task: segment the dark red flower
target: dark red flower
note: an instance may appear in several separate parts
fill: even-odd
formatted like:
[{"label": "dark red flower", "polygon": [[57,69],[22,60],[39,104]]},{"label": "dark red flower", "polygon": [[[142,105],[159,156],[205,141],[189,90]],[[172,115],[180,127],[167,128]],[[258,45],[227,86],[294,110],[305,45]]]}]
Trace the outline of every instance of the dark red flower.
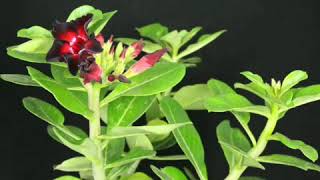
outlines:
[{"label": "dark red flower", "polygon": [[90,37],[87,30],[88,25],[92,19],[92,15],[90,14],[69,22],[61,22],[57,21],[53,24],[53,28],[52,33],[55,39],[52,47],[47,55],[47,61],[57,61],[64,62],[68,63],[69,71],[70,69],[71,74],[76,75],[79,69],[79,64],[87,58],[89,57],[92,58],[92,55],[96,53],[102,52],[102,45],[103,37],[99,35],[98,37]]},{"label": "dark red flower", "polygon": [[101,82],[101,78],[102,72],[101,68],[95,63],[95,59],[91,57],[85,59],[79,64],[80,74],[80,78],[81,76],[84,80],[84,84],[86,84],[92,82]]}]

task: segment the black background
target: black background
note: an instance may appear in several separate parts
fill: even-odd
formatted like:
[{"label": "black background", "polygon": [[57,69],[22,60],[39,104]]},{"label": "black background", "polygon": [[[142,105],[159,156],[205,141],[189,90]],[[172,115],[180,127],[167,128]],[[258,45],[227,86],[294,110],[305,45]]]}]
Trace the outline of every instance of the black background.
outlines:
[{"label": "black background", "polygon": [[[54,19],[64,20],[71,10],[83,4],[89,4],[105,11],[120,10],[108,25],[104,32],[108,35],[138,37],[133,28],[154,22],[159,22],[173,29],[190,28],[197,25],[205,27],[203,32],[209,33],[222,29],[228,29],[226,33],[213,43],[204,48],[197,54],[203,58],[203,63],[196,68],[190,70],[181,85],[205,82],[210,78],[218,78],[230,84],[239,81],[245,81],[238,72],[249,70],[263,75],[268,81],[273,77],[281,80],[285,74],[295,69],[300,69],[308,71],[310,79],[303,84],[320,83],[320,34],[320,4],[318,0],[272,0],[268,1],[258,0],[158,0],[96,0],[91,2],[86,0],[7,0],[1,2],[1,34],[1,73],[26,73],[25,67],[28,63],[18,61],[6,55],[5,47],[19,43],[25,40],[16,38],[16,30],[34,25],[39,25],[49,28]],[[1,168],[0,179],[7,180],[43,180],[52,179],[63,173],[53,171],[52,166],[75,154],[49,138],[46,132],[46,124],[27,112],[21,105],[21,99],[26,96],[33,96],[38,97],[57,105],[52,96],[43,90],[37,88],[17,86],[9,83],[1,82],[1,123],[0,127],[1,135]],[[201,135],[205,148],[209,179],[223,179],[227,173],[227,165],[216,139],[215,128],[220,121],[229,116],[224,114],[208,114],[204,112],[190,112],[191,117]],[[319,132],[320,118],[320,103],[314,103],[291,111],[285,118],[280,121],[276,130],[296,139],[302,139],[320,150]],[[305,179],[310,180],[320,179],[320,174],[310,171],[306,172],[298,169],[277,165],[266,165],[267,171],[251,169],[245,172],[249,175],[260,175],[272,180],[290,179],[297,180]],[[289,150],[277,143],[271,142],[266,153],[290,153],[303,157],[298,151]],[[80,117],[64,111],[69,122],[85,127],[87,122]],[[251,126],[255,133],[260,132],[265,122],[264,119],[254,117]],[[159,166],[166,164],[176,165],[170,162],[161,163],[149,162],[144,162],[140,169],[151,174],[148,164],[153,163]],[[47,65],[35,65],[40,69],[49,73]],[[190,167],[187,163],[179,162],[180,167],[186,164]],[[177,153],[177,149],[172,149],[170,153]],[[234,118],[233,124],[238,125]],[[258,100],[253,97],[253,101]]]}]

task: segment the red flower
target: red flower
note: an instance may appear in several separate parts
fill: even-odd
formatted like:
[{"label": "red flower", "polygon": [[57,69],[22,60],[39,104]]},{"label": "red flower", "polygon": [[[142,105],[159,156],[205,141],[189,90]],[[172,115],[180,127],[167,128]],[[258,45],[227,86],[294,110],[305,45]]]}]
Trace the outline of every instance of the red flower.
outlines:
[{"label": "red flower", "polygon": [[130,46],[134,48],[134,51],[132,55],[134,59],[136,57],[141,53],[144,46],[143,44],[143,40],[142,39],[138,41],[133,43],[133,44]]},{"label": "red flower", "polygon": [[90,14],[69,22],[61,22],[57,21],[53,24],[53,28],[52,33],[55,39],[52,47],[47,55],[47,61],[57,61],[64,62],[68,63],[69,70],[71,74],[76,75],[79,69],[79,64],[84,61],[88,58],[93,58],[93,54],[97,53],[102,52],[102,44],[103,38],[100,34],[97,38],[88,36],[87,27],[92,19],[92,15]]},{"label": "red flower", "polygon": [[81,76],[84,80],[84,84],[86,84],[92,82],[100,82],[101,84],[101,79],[102,71],[100,67],[95,63],[95,59],[93,58],[86,58],[86,59],[82,61],[79,65],[80,73],[80,78]]},{"label": "red flower", "polygon": [[133,75],[141,73],[150,68],[154,66],[161,58],[167,51],[167,49],[162,49],[150,54],[144,56],[137,62],[132,66],[130,70],[130,74],[132,73]]}]

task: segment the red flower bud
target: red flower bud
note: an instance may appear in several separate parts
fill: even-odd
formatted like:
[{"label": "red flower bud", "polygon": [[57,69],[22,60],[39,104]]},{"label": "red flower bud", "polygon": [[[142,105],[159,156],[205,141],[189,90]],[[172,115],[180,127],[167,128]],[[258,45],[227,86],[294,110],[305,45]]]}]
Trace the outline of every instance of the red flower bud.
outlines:
[{"label": "red flower bud", "polygon": [[92,82],[100,82],[101,84],[101,79],[102,71],[100,67],[95,63],[95,59],[93,58],[87,58],[86,60],[81,62],[79,66],[80,70],[80,78],[81,76],[84,80],[84,84],[86,84]]},{"label": "red flower bud", "polygon": [[99,42],[102,47],[104,43],[104,36],[101,34],[98,35],[94,38]]},{"label": "red flower bud", "polygon": [[132,55],[134,59],[136,57],[141,53],[144,46],[143,44],[143,40],[141,39],[138,41],[133,43],[133,44],[130,46],[134,48],[134,51]]},{"label": "red flower bud", "polygon": [[141,58],[138,62],[134,64],[130,70],[131,72],[129,73],[137,74],[141,73],[155,65],[167,51],[167,49],[162,49],[150,54],[146,55]]}]

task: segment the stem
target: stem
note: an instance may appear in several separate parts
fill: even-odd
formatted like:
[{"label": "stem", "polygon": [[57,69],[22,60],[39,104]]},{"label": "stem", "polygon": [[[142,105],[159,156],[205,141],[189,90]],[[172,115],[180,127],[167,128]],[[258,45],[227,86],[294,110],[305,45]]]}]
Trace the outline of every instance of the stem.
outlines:
[{"label": "stem", "polygon": [[90,84],[86,85],[86,89],[88,90],[88,102],[89,108],[93,113],[93,115],[89,122],[89,134],[90,138],[94,141],[97,146],[97,161],[93,161],[92,164],[92,172],[94,179],[95,180],[106,180],[106,177],[104,169],[104,157],[103,155],[100,141],[96,138],[100,135],[101,131],[100,120],[100,88],[97,86],[95,86],[90,83]]},{"label": "stem", "polygon": [[[255,159],[261,155],[265,149],[269,140],[269,138],[272,134],[276,126],[277,122],[279,118],[279,114],[278,107],[275,105],[273,105],[271,109],[271,114],[267,121],[265,127],[260,135],[259,139],[258,139],[257,143],[253,148],[249,150],[248,155],[254,159]],[[242,174],[246,169],[248,166],[239,165],[230,170],[229,175],[224,179],[227,180],[235,180],[239,179]]]}]

